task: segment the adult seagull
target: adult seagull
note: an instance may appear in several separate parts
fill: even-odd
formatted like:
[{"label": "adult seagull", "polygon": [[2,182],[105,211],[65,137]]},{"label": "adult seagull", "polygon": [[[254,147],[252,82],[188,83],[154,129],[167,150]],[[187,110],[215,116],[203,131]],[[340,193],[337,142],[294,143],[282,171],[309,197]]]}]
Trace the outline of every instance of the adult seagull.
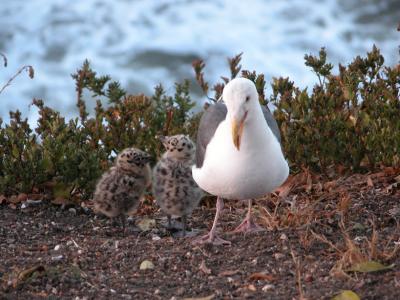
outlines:
[{"label": "adult seagull", "polygon": [[223,205],[223,199],[249,199],[248,212],[243,222],[234,231],[254,231],[258,226],[253,222],[251,213],[252,199],[263,196],[271,192],[285,181],[289,173],[289,168],[281,149],[279,128],[273,116],[268,108],[260,105],[257,91],[253,82],[245,78],[237,78],[230,81],[223,90],[223,102],[218,102],[207,109],[200,121],[197,137],[196,164],[192,169],[193,178],[202,189],[217,197],[216,213],[212,227],[208,234],[197,239],[196,243],[231,244],[216,235],[216,227]]}]

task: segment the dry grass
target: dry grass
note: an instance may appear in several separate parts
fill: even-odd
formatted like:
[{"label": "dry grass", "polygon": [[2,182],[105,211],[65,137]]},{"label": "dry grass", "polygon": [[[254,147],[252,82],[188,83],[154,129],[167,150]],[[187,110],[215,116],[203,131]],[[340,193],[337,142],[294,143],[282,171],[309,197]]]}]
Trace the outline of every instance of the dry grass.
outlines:
[{"label": "dry grass", "polygon": [[[353,265],[373,260],[384,262],[389,262],[399,254],[400,243],[395,243],[396,236],[380,236],[375,222],[375,213],[381,213],[369,208],[370,204],[364,198],[372,196],[373,200],[377,194],[387,193],[389,186],[391,195],[397,192],[392,189],[398,187],[393,183],[398,172],[389,167],[379,172],[365,175],[355,174],[347,177],[345,176],[332,180],[305,170],[301,173],[290,177],[284,185],[278,189],[273,196],[259,201],[259,218],[262,224],[270,231],[291,228],[301,229],[298,233],[300,245],[308,252],[316,242],[321,242],[326,245],[331,252],[337,259],[330,272],[331,276],[343,278],[351,278],[346,271]],[[364,236],[353,236],[353,229],[355,225],[364,226],[371,231],[370,237]],[[297,284],[300,297],[305,297],[301,287],[298,261],[292,250],[291,254],[296,267]],[[325,230],[333,226],[338,226],[341,237],[328,238]],[[399,223],[396,218],[397,228],[399,228]]]}]

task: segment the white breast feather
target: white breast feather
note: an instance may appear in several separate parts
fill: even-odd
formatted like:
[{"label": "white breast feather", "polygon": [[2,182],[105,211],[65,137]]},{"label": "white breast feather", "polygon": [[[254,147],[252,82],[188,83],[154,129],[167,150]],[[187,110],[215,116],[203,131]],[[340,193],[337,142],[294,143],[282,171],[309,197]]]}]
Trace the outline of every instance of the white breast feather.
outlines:
[{"label": "white breast feather", "polygon": [[202,168],[193,167],[193,178],[201,188],[214,195],[229,199],[245,199],[261,197],[272,191],[283,183],[287,178],[289,171],[288,165],[283,155],[279,142],[274,136],[263,117],[262,119],[254,120],[245,126],[242,138],[240,152],[235,148],[232,139],[230,123],[225,120],[220,123],[207,148]]}]

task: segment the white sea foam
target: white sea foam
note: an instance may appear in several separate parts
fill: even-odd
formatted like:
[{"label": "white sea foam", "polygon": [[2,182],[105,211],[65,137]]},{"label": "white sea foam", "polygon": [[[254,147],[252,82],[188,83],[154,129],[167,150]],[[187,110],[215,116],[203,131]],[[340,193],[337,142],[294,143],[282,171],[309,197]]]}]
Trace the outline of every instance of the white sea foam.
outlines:
[{"label": "white sea foam", "polygon": [[0,116],[7,119],[9,109],[20,109],[33,120],[38,116],[34,109],[28,110],[28,105],[33,97],[42,98],[49,104],[71,116],[76,113],[74,83],[70,76],[82,63],[85,58],[89,58],[98,74],[109,74],[132,92],[150,93],[153,87],[161,81],[170,91],[175,81],[194,77],[190,62],[197,57],[205,59],[207,65],[206,76],[212,82],[217,81],[219,76],[229,74],[225,58],[244,51],[242,64],[245,68],[265,73],[269,82],[273,76],[289,76],[300,87],[311,86],[317,79],[304,64],[304,53],[317,53],[321,46],[327,47],[329,61],[347,63],[356,55],[364,55],[375,43],[381,49],[389,65],[398,62],[399,34],[395,31],[400,12],[400,6],[396,0],[357,5],[358,1],[311,0],[271,1],[256,0],[250,1],[230,0],[168,1],[90,0],[80,1],[58,0],[3,0],[0,7],[0,51],[7,55],[10,64],[6,69],[0,67],[0,86],[10,78],[20,66],[27,64],[33,65],[36,72],[33,81],[26,76],[19,76],[0,96],[1,103]]}]

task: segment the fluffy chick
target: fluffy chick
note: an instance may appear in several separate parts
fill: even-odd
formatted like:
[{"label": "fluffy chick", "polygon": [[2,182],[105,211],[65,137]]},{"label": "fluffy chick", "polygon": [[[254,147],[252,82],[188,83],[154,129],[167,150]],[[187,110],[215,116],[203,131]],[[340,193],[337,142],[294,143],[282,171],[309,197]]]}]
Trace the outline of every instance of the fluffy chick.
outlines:
[{"label": "fluffy chick", "polygon": [[151,184],[151,170],[148,163],[151,157],[145,152],[135,148],[126,148],[117,156],[115,164],[103,175],[97,184],[94,196],[94,210],[103,214],[110,218],[114,218],[120,216],[124,230],[125,230],[125,215],[135,211],[137,208],[146,188]]},{"label": "fluffy chick", "polygon": [[192,177],[192,173],[191,168],[194,163],[195,145],[188,136],[180,134],[172,136],[161,136],[160,139],[166,150],[159,161],[153,169],[153,194],[157,203],[161,208],[163,212],[167,214],[169,228],[171,225],[171,215],[181,217],[183,225],[183,235],[185,235],[187,216],[191,214],[193,210],[198,204],[203,194],[202,190],[198,186]]}]

